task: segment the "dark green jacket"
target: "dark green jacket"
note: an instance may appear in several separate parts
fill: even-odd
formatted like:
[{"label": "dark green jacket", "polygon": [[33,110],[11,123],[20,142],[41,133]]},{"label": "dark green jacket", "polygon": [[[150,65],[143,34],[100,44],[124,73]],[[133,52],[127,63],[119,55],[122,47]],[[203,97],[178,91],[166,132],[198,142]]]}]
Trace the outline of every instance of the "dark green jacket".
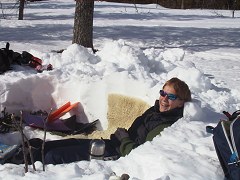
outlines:
[{"label": "dark green jacket", "polygon": [[155,103],[155,105],[150,108],[142,115],[137,118],[136,119],[128,130],[129,137],[122,139],[120,147],[120,152],[122,156],[129,154],[131,150],[144,143],[147,141],[151,141],[155,136],[159,135],[161,131],[165,128],[170,126],[183,116],[183,107],[181,108],[176,108],[169,111],[164,112],[160,112],[159,109],[159,103],[158,99]]}]

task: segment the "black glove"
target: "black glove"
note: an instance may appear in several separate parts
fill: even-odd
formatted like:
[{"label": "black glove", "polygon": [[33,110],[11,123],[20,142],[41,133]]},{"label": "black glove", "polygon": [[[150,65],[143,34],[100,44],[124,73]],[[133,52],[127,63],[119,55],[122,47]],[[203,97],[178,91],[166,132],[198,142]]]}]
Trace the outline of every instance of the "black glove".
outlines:
[{"label": "black glove", "polygon": [[114,134],[119,141],[120,141],[124,138],[129,137],[129,135],[126,129],[122,128],[117,128],[117,129]]}]

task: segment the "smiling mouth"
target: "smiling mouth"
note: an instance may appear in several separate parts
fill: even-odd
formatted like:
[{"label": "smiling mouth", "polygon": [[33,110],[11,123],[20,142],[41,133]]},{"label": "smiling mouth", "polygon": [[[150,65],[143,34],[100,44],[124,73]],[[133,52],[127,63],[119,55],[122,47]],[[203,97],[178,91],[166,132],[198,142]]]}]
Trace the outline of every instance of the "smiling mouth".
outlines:
[{"label": "smiling mouth", "polygon": [[158,110],[163,111],[167,111],[169,109],[169,105],[161,103],[160,105],[160,109]]},{"label": "smiling mouth", "polygon": [[163,107],[169,107],[169,105],[164,103],[159,104]]}]

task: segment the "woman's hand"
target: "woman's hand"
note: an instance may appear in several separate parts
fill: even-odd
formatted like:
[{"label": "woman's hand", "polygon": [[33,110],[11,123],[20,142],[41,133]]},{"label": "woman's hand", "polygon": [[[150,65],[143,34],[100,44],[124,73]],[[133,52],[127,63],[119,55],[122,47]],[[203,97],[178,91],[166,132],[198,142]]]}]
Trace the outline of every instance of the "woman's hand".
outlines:
[{"label": "woman's hand", "polygon": [[117,129],[114,134],[119,141],[120,141],[124,138],[129,137],[129,135],[126,129],[122,128],[117,128]]}]

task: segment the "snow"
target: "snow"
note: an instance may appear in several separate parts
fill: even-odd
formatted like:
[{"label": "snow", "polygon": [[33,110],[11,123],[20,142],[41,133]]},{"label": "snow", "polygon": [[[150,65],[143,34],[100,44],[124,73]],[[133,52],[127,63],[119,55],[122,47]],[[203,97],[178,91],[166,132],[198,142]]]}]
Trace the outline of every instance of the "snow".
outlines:
[{"label": "snow", "polygon": [[[82,107],[75,111],[79,121],[89,122],[100,119],[103,130],[107,128],[107,98],[109,93],[117,93],[142,99],[151,105],[159,97],[158,93],[165,81],[173,77],[177,77],[185,81],[191,89],[193,101],[185,104],[184,117],[170,127],[166,129],[158,136],[135,149],[127,156],[115,161],[83,161],[60,165],[46,165],[46,172],[42,172],[42,165],[39,161],[35,163],[37,171],[33,171],[30,165],[28,173],[24,174],[24,165],[5,164],[0,166],[0,177],[6,179],[113,179],[125,173],[130,174],[130,179],[163,180],[212,180],[225,179],[216,155],[212,140],[212,135],[207,133],[205,129],[206,125],[216,125],[220,118],[225,118],[222,114],[223,110],[233,112],[240,108],[239,77],[240,45],[238,39],[240,35],[240,11],[235,12],[236,18],[231,18],[231,10],[171,10],[153,4],[149,5],[137,5],[137,9],[131,4],[95,2],[94,19],[94,47],[99,50],[95,55],[90,50],[75,44],[71,45],[75,6],[74,1],[64,0],[53,0],[27,3],[23,22],[17,20],[16,12],[12,9],[13,3],[9,0],[2,0],[6,19],[0,19],[0,47],[4,47],[7,41],[10,42],[10,48],[18,52],[27,51],[42,59],[45,64],[51,63],[55,69],[39,73],[28,67],[15,65],[13,70],[0,76],[0,107],[2,111],[5,106],[8,112],[12,112],[18,114],[20,110],[48,110],[59,107],[68,101],[75,102],[80,101]],[[0,134],[0,141],[9,144],[20,143],[20,138],[17,132],[5,134]],[[25,126],[25,132],[29,138],[38,137],[43,138],[43,132]],[[47,140],[61,139],[61,137],[47,133]],[[53,51],[64,49],[62,54]]]}]

